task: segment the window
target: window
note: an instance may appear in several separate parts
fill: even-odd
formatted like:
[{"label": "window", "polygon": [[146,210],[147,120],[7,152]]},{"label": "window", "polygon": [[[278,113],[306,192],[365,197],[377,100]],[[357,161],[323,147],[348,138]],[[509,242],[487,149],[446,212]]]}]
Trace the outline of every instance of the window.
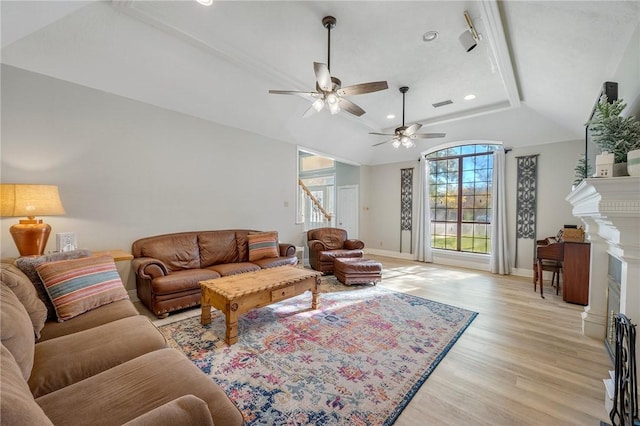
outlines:
[{"label": "window", "polygon": [[491,208],[492,202],[491,195],[493,164],[492,152],[498,145],[475,144],[448,148],[430,153],[426,157],[429,161],[429,185],[431,216],[431,240],[433,248],[476,253],[489,253],[491,248],[490,242],[492,213]]}]

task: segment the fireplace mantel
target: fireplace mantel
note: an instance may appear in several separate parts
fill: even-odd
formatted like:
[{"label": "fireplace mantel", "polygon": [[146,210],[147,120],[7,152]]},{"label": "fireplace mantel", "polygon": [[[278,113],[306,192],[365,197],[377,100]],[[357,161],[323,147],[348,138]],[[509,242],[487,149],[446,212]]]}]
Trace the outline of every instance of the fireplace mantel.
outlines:
[{"label": "fireplace mantel", "polygon": [[591,255],[589,297],[589,303],[582,315],[583,334],[603,340],[606,333],[607,313],[608,261],[610,255],[621,261],[622,271],[620,294],[620,310],[635,324],[640,323],[640,177],[617,177],[613,178],[594,178],[586,179],[565,198],[573,207],[572,214],[584,223],[586,236],[591,241]]}]

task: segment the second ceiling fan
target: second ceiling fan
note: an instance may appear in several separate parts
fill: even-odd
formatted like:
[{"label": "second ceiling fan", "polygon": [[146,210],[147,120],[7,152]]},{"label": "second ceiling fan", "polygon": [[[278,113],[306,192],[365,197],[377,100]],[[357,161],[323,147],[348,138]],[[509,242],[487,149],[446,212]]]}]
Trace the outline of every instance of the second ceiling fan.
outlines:
[{"label": "second ceiling fan", "polygon": [[294,94],[311,96],[315,100],[303,115],[305,117],[320,111],[326,106],[332,114],[338,113],[342,109],[358,117],[366,113],[363,109],[354,103],[343,97],[369,93],[387,89],[388,85],[386,81],[381,81],[357,84],[342,88],[340,79],[330,75],[330,54],[331,42],[330,35],[331,29],[335,27],[337,19],[332,16],[325,16],[322,21],[323,26],[328,29],[328,47],[327,64],[314,62],[314,70],[316,77],[316,92],[278,90],[269,90],[269,94]]},{"label": "second ceiling fan", "polygon": [[406,86],[398,88],[403,97],[402,122],[402,126],[395,129],[393,134],[373,132],[369,133],[375,135],[394,136],[393,138],[373,145],[375,147],[391,141],[394,148],[398,148],[402,145],[406,148],[411,148],[415,146],[415,144],[412,139],[417,139],[438,138],[445,137],[446,133],[422,133],[420,134],[416,133],[422,126],[421,124],[415,123],[409,126],[405,126],[405,95],[410,88]]}]

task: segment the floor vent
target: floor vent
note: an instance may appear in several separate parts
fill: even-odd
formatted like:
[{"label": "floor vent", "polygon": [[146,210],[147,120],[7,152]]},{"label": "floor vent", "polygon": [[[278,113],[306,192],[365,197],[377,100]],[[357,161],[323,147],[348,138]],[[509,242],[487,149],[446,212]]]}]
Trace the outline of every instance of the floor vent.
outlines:
[{"label": "floor vent", "polygon": [[451,99],[447,100],[432,104],[433,107],[436,108],[451,104],[453,103]]}]

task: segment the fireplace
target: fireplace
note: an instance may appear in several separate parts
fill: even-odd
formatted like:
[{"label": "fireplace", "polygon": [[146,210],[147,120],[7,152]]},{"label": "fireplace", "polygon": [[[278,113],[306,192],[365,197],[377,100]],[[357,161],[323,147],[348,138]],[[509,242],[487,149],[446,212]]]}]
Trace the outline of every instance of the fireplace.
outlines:
[{"label": "fireplace", "polygon": [[[591,259],[589,279],[589,303],[582,314],[582,331],[585,335],[604,340],[607,333],[607,325],[612,309],[624,314],[633,322],[640,320],[640,247],[640,177],[627,176],[623,177],[585,179],[566,199],[573,207],[573,215],[581,220],[584,225],[586,237],[591,243]],[[619,301],[614,307],[609,307],[609,258],[614,257],[613,264],[619,262],[613,275],[619,277],[620,286]]]},{"label": "fireplace", "polygon": [[615,327],[615,315],[619,313],[620,309],[620,290],[621,284],[622,262],[613,256],[609,255],[608,279],[607,296],[607,313],[608,311],[605,344],[605,345],[610,356],[613,362],[615,359],[615,336],[616,332]]},{"label": "fireplace", "polygon": [[565,198],[573,207],[572,214],[583,222],[587,239],[591,242],[591,253],[589,295],[589,303],[582,314],[582,334],[599,339],[609,346],[609,331],[611,327],[611,312],[625,314],[633,324],[637,324],[640,320],[640,252],[640,177],[615,177],[611,178],[587,178]]}]

